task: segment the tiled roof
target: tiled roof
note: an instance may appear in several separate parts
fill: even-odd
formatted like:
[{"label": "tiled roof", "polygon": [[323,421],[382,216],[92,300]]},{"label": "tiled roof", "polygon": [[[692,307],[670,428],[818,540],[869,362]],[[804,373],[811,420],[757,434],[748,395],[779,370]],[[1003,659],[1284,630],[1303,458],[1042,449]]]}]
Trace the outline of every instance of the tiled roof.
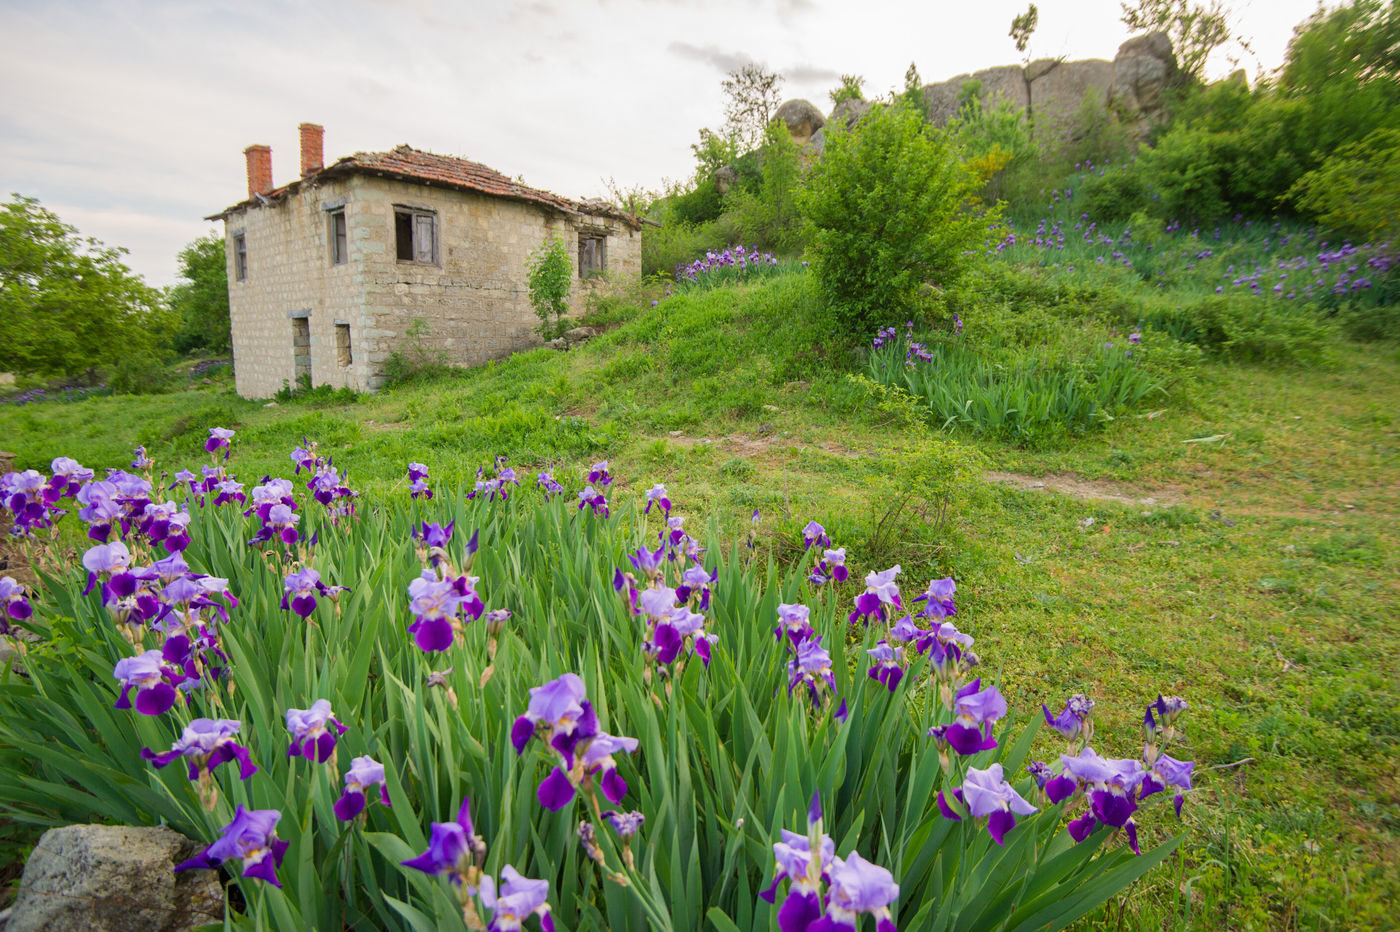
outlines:
[{"label": "tiled roof", "polygon": [[[357,153],[340,159],[310,176],[277,188],[265,195],[267,201],[276,201],[286,197],[306,181],[359,173],[390,177],[412,182],[443,186],[538,204],[564,213],[606,215],[622,220],[637,228],[640,224],[639,219],[609,204],[591,201],[582,204],[549,192],[521,184],[483,164],[460,158],[440,155],[401,145],[387,152]],[[256,205],[260,199],[250,198],[206,219],[220,219],[235,211]]]}]

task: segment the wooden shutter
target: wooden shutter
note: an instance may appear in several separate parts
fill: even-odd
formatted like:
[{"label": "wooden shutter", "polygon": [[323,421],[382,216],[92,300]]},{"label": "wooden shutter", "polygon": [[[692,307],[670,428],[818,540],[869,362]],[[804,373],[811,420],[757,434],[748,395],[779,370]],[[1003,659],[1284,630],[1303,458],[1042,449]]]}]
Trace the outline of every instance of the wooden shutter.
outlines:
[{"label": "wooden shutter", "polygon": [[413,258],[415,262],[428,263],[435,263],[435,216],[428,214],[415,214],[413,218]]}]

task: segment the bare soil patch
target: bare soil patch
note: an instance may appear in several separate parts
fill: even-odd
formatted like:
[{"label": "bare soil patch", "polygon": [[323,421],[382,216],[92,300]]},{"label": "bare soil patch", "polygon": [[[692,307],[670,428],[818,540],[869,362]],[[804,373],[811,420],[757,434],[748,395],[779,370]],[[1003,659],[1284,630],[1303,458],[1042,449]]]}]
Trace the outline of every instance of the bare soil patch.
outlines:
[{"label": "bare soil patch", "polygon": [[1079,500],[1096,501],[1109,501],[1129,505],[1170,506],[1183,503],[1184,499],[1178,493],[1168,490],[1143,490],[1104,480],[1090,480],[1071,474],[1053,474],[1037,476],[997,471],[986,471],[983,477],[988,481],[1028,491],[1053,491]]}]

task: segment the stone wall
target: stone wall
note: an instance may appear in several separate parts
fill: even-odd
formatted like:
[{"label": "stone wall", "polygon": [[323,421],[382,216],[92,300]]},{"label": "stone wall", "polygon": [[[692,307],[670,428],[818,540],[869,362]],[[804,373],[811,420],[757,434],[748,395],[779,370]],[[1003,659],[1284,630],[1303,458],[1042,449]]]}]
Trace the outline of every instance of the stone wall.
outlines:
[{"label": "stone wall", "polygon": [[[236,389],[244,397],[266,397],[295,382],[295,347],[302,318],[308,332],[312,384],[374,391],[383,384],[383,365],[420,319],[421,347],[455,365],[475,365],[539,343],[533,329],[538,321],[528,301],[527,257],[552,234],[563,236],[576,263],[579,232],[606,233],[605,279],[574,280],[573,312],[582,310],[588,293],[611,282],[640,276],[640,233],[619,220],[588,215],[566,216],[535,205],[482,194],[356,174],[346,179],[303,185],[284,200],[232,213],[225,220]],[[396,257],[395,206],[430,211],[436,219],[437,261],[433,264],[401,263]],[[346,212],[348,256],[345,264],[331,265],[328,211],[338,208]],[[247,278],[236,281],[233,236],[241,232],[246,236]],[[348,325],[349,362],[344,348],[345,329]]]}]

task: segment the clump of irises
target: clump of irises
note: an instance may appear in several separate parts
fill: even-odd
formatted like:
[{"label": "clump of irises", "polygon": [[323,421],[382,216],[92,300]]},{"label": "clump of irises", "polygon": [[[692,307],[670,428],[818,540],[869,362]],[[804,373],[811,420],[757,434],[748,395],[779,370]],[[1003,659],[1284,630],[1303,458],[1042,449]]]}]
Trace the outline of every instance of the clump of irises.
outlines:
[{"label": "clump of irises", "polygon": [[776,903],[779,886],[786,880],[789,886],[777,916],[781,932],[839,932],[858,929],[861,915],[874,917],[878,932],[897,932],[892,907],[899,895],[899,888],[889,870],[865,860],[853,849],[843,858],[836,856],[836,844],[823,830],[823,815],[819,794],[814,794],[807,816],[806,834],[781,829],[779,841],[773,844],[775,863],[772,884],[759,894],[767,902]]},{"label": "clump of irises", "polygon": [[576,674],[568,673],[542,686],[531,689],[528,707],[515,721],[511,730],[511,740],[518,755],[523,754],[532,739],[538,737],[551,754],[557,755],[558,762],[537,789],[537,798],[544,808],[557,811],[572,801],[578,791],[582,790],[596,813],[599,806],[594,795],[595,787],[613,804],[621,803],[628,785],[618,772],[615,754],[635,752],[638,739],[610,735],[601,731],[593,705],[587,700],[584,684]]}]

